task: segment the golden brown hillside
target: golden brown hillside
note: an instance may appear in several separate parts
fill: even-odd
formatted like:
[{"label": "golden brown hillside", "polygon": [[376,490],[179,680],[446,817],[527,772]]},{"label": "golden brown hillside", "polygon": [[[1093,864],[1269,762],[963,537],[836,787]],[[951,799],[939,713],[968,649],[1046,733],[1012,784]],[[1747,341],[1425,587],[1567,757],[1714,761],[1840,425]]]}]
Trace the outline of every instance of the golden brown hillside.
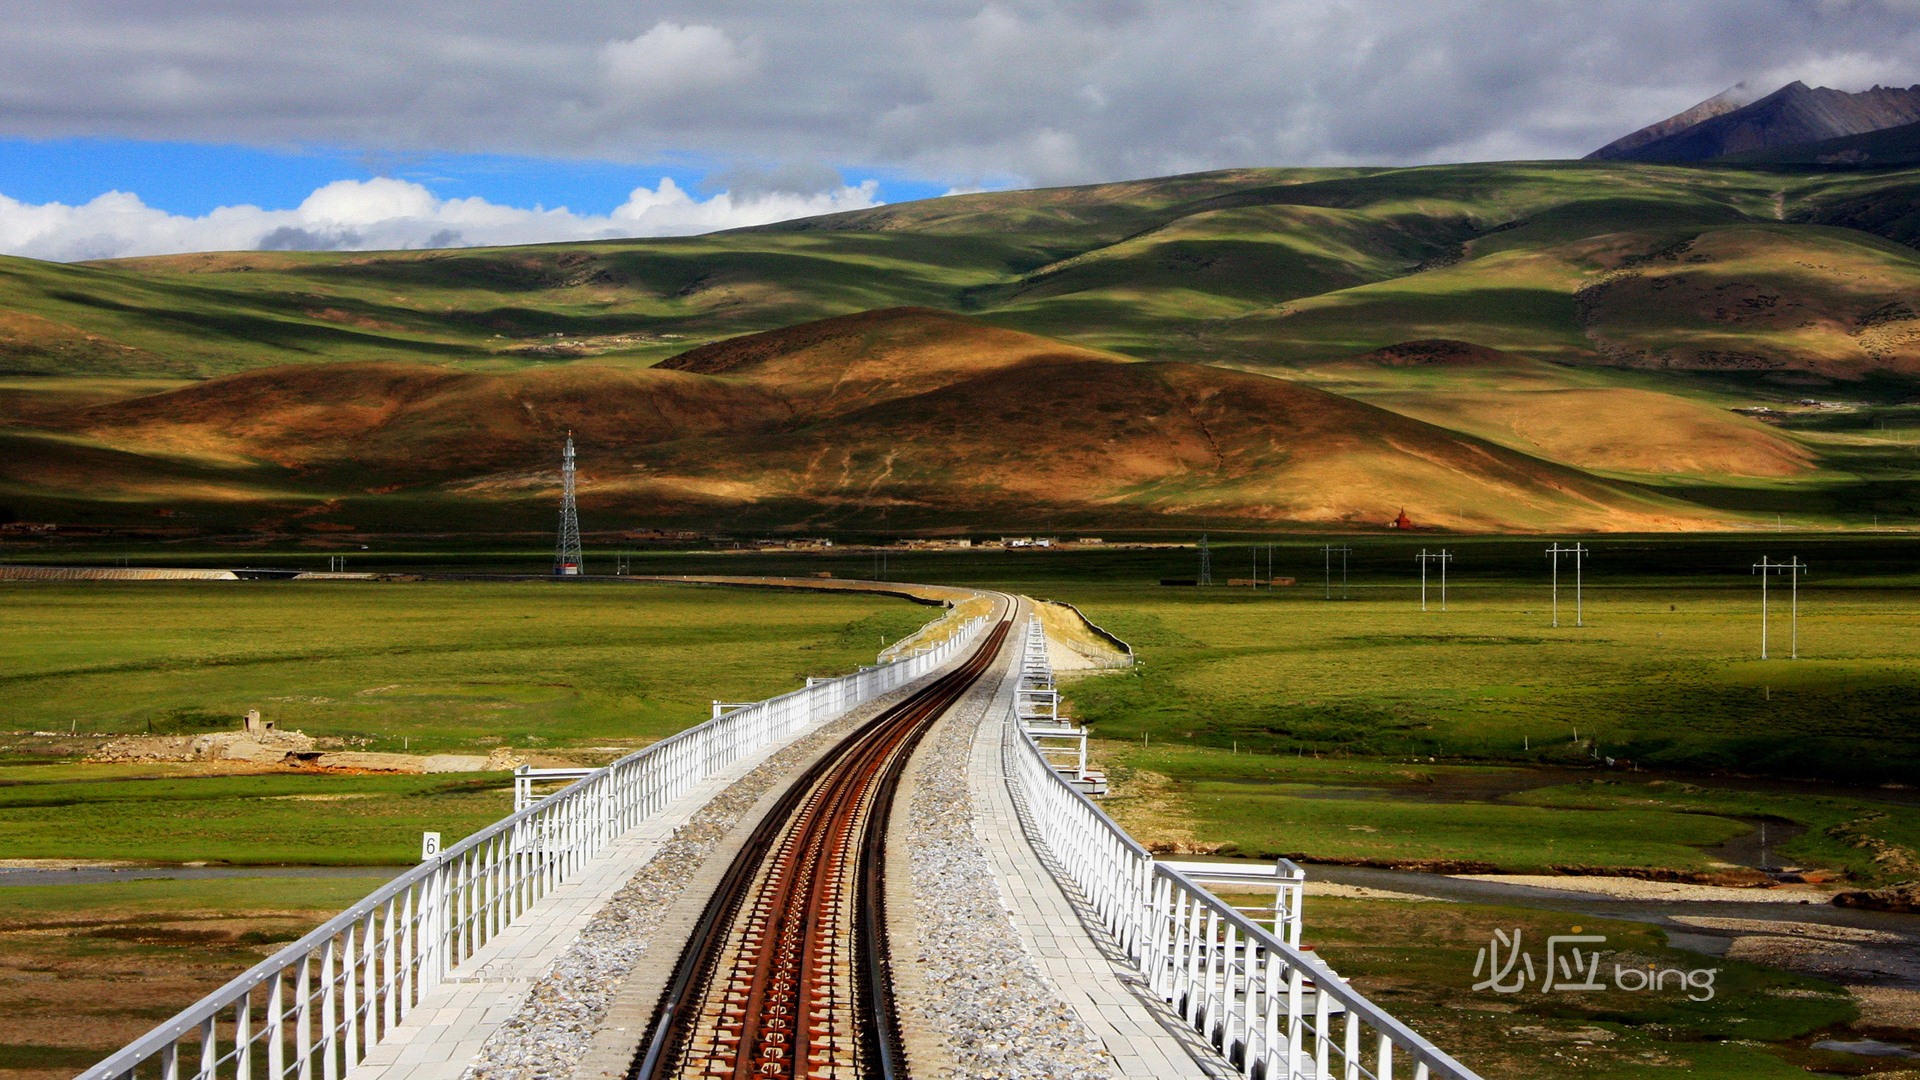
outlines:
[{"label": "golden brown hillside", "polygon": [[426,365],[369,363],[282,367],[222,377],[170,392],[68,413],[66,425],[109,443],[184,455],[260,459],[292,468],[370,467],[399,480],[539,464],[564,432],[574,430],[583,444],[603,453],[715,432],[754,430],[791,414],[780,398],[752,387],[674,371],[612,366],[574,365],[481,375]]},{"label": "golden brown hillside", "polygon": [[1646,256],[1619,259],[1613,269],[1583,289],[1579,297],[1589,339],[1610,360],[1632,366],[1742,372],[1802,372],[1855,380],[1873,372],[1920,373],[1920,261],[1911,250],[1838,230],[1788,230],[1780,227],[1756,226],[1709,231]]},{"label": "golden brown hillside", "polygon": [[48,425],[134,461],[191,462],[203,488],[207,469],[262,482],[261,465],[346,496],[407,488],[480,504],[550,498],[555,445],[571,429],[583,451],[583,501],[603,515],[815,523],[1018,520],[1039,513],[1139,526],[1184,521],[1382,525],[1403,505],[1424,523],[1482,529],[1687,527],[1706,520],[1630,489],[1322,390],[1258,374],[1173,362],[1136,362],[936,312],[896,309],[814,323],[704,348],[658,368],[575,364],[493,375],[390,362],[286,367],[243,373],[143,397],[70,409]]},{"label": "golden brown hillside", "polygon": [[1593,373],[1460,341],[1425,340],[1401,343],[1318,369],[1315,376],[1340,392],[1447,429],[1475,435],[1528,454],[1577,467],[1611,473],[1772,478],[1801,476],[1814,470],[1811,451],[1768,425],[1694,397],[1597,381]]},{"label": "golden brown hillside", "polygon": [[713,343],[659,363],[658,368],[747,379],[754,385],[802,401],[816,415],[834,414],[946,386],[980,375],[1038,361],[1071,360],[1126,362],[1126,357],[997,327],[948,312],[903,306],[832,318]]}]

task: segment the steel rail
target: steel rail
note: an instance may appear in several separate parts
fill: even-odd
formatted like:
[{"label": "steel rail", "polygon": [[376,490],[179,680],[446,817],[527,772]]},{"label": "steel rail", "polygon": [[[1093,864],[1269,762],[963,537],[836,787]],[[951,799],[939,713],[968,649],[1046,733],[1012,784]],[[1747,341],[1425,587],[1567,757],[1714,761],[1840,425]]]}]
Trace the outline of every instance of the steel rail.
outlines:
[{"label": "steel rail", "polygon": [[749,1077],[821,1075],[906,1076],[884,923],[885,845],[894,792],[913,750],[933,722],[966,693],[995,659],[1012,623],[1001,621],[963,664],[854,731],[792,784],[750,833],[724,873],[681,953],[628,1074],[629,1080],[655,1080],[678,1075]]}]

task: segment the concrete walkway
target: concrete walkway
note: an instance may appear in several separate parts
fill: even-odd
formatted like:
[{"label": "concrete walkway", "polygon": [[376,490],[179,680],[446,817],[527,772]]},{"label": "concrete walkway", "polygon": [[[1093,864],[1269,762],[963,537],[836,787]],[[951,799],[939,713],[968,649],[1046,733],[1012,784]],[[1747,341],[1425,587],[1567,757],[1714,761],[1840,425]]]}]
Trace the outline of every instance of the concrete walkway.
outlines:
[{"label": "concrete walkway", "polygon": [[970,770],[977,830],[994,868],[1017,933],[1042,973],[1106,1047],[1124,1077],[1209,1078],[1235,1075],[1168,1007],[1149,991],[1075,889],[1065,888],[1048,860],[1031,841],[1007,781],[1003,761],[1006,727],[1002,720],[1011,709],[1020,655],[1018,634],[1010,636],[1005,661],[997,670],[1001,687],[973,743]]}]

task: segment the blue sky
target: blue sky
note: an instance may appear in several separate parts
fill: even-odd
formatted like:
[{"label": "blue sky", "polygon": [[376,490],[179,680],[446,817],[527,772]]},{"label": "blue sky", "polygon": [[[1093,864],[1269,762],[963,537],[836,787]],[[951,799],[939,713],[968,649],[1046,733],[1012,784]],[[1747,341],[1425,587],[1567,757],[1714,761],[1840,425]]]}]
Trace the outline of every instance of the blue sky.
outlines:
[{"label": "blue sky", "polygon": [[[22,202],[80,205],[112,190],[136,193],[146,205],[178,215],[201,216],[221,206],[249,204],[268,209],[291,209],[329,181],[387,176],[418,183],[445,199],[476,197],[513,207],[566,207],[581,214],[606,215],[623,203],[636,186],[655,187],[663,176],[695,194],[711,194],[715,184],[707,182],[728,172],[709,163],[635,164],[486,154],[407,153],[320,147],[275,149],[230,145],[101,138],[31,139],[0,139],[0,192]],[[850,180],[877,179],[880,201],[895,202],[939,196],[949,185],[907,177],[894,170],[856,167],[843,171]]]}]

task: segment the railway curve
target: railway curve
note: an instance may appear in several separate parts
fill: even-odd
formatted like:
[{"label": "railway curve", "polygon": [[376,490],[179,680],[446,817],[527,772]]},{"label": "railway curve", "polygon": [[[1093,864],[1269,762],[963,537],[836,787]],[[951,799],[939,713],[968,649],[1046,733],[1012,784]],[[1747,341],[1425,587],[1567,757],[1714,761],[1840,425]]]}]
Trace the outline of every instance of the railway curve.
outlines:
[{"label": "railway curve", "polygon": [[1005,607],[1001,618],[962,663],[862,726],[799,777],[758,824],[729,866],[681,952],[628,1074],[629,1080],[814,1077],[843,1080],[906,1076],[885,930],[885,838],[899,776],[924,734],[992,666],[1012,625]]}]

